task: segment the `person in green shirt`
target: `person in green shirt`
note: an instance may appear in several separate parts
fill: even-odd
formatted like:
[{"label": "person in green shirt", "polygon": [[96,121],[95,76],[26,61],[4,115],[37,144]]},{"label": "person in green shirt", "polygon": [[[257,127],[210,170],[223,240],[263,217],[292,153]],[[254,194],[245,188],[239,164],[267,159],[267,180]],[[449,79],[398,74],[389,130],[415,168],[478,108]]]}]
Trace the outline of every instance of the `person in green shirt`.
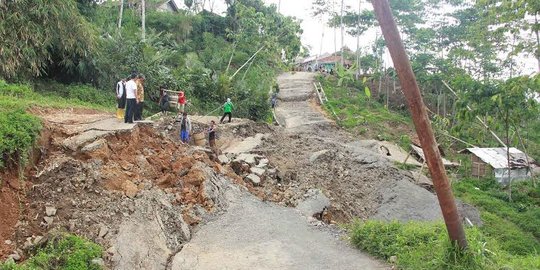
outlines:
[{"label": "person in green shirt", "polygon": [[230,123],[231,122],[232,114],[232,110],[234,107],[232,103],[230,98],[227,98],[227,100],[223,105],[224,114],[221,119],[220,122],[220,124],[223,123],[224,120],[227,115],[229,120],[228,122]]}]

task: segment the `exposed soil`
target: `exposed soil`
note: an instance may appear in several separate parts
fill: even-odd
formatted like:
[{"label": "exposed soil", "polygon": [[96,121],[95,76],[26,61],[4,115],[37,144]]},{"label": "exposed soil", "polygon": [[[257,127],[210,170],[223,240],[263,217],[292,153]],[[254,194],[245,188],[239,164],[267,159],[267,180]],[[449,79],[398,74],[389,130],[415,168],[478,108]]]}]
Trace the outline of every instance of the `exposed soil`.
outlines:
[{"label": "exposed soil", "polygon": [[[168,123],[158,123],[155,128],[150,124],[142,124],[120,128],[123,124],[103,113],[90,110],[70,110],[32,109],[45,121],[42,136],[32,158],[34,162],[25,172],[24,190],[19,184],[16,172],[2,175],[0,236],[0,258],[4,258],[16,250],[22,256],[49,231],[59,229],[78,234],[97,242],[108,248],[118,232],[120,224],[136,211],[136,202],[142,193],[154,190],[163,190],[188,225],[194,226],[202,221],[202,216],[219,210],[217,195],[209,192],[209,171],[213,172],[251,190],[255,194],[262,194],[252,185],[243,181],[228,165],[224,167],[214,161],[215,157],[209,150],[180,144],[175,137],[176,131],[172,130],[168,133],[163,133],[161,128]],[[249,125],[237,127],[245,135],[253,133]],[[86,136],[84,140],[71,140],[82,135]],[[54,209],[54,214],[47,213],[47,208]],[[95,133],[96,126],[103,133]]]}]

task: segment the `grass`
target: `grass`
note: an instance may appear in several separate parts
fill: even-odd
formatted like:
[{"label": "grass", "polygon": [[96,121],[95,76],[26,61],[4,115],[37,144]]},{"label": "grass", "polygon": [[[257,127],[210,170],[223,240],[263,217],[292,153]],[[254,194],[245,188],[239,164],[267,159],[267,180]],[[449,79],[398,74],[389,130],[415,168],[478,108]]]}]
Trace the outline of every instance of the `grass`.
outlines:
[{"label": "grass", "polygon": [[[364,92],[364,85],[357,85],[355,87],[337,86],[337,79],[333,77],[318,77],[329,101],[325,104],[325,109],[329,111],[329,115],[333,115],[332,110],[337,114],[337,123],[346,129],[356,134],[381,140],[386,140],[400,143],[407,140],[407,135],[403,134],[403,130],[411,131],[412,123],[410,119],[403,115],[389,110],[372,98],[368,98]],[[362,82],[356,82],[358,84]]]},{"label": "grass", "polygon": [[[35,106],[40,107],[67,108],[87,108],[110,111],[114,109],[114,95],[110,95],[88,86],[78,85],[67,86],[56,83],[42,83],[37,86],[41,91],[35,92],[29,84],[10,84],[0,79],[0,167],[1,168],[11,165],[17,166],[24,165],[27,159],[27,154],[35,142],[39,135],[41,128],[41,122],[39,118],[28,113],[28,109]],[[46,84],[48,88],[44,87]]]},{"label": "grass", "polygon": [[[456,197],[477,207],[480,211],[484,226],[477,228],[467,228],[466,232],[469,243],[469,249],[462,251],[456,250],[450,245],[444,223],[411,222],[406,224],[395,222],[388,223],[379,221],[355,222],[349,228],[353,244],[375,256],[387,260],[396,255],[398,268],[403,269],[540,269],[540,187],[533,188],[530,182],[520,182],[513,185],[513,200],[509,201],[507,192],[500,187],[493,179],[467,179],[453,182],[453,187]],[[408,131],[412,131],[412,124],[409,118],[403,114],[390,111],[378,102],[367,97],[361,84],[354,87],[338,87],[336,78],[328,77],[319,77],[329,100],[325,107],[330,113],[335,112],[338,124],[352,132],[370,138],[392,141],[407,150],[411,142]],[[463,162],[455,173],[459,175],[467,175],[470,168],[470,156],[458,155],[449,150],[450,156]],[[400,169],[409,170],[408,165],[396,164]],[[529,137],[536,138],[538,133]]]},{"label": "grass", "polygon": [[513,184],[513,199],[511,203],[508,199],[508,194],[498,185],[494,179],[465,179],[453,184],[453,188],[456,196],[463,200],[476,206],[481,210],[481,217],[485,224],[481,229],[484,233],[498,240],[501,244],[501,248],[510,253],[517,255],[536,254],[540,253],[540,187],[533,188],[530,182],[520,182]]},{"label": "grass", "polygon": [[77,270],[98,270],[103,268],[99,265],[92,263],[92,259],[101,258],[102,248],[98,245],[83,238],[69,234],[59,233],[52,236],[45,246],[36,250],[35,254],[23,263],[18,265],[11,261],[0,263],[0,270],[19,270],[50,269]]},{"label": "grass", "polygon": [[399,269],[534,269],[540,269],[540,261],[536,255],[518,256],[510,254],[499,248],[499,242],[485,235],[477,228],[466,228],[469,246],[467,250],[461,251],[451,246],[443,223],[413,222],[406,223],[375,221],[360,222],[356,221],[349,228],[352,244],[361,249],[384,260],[391,261],[397,265]]}]

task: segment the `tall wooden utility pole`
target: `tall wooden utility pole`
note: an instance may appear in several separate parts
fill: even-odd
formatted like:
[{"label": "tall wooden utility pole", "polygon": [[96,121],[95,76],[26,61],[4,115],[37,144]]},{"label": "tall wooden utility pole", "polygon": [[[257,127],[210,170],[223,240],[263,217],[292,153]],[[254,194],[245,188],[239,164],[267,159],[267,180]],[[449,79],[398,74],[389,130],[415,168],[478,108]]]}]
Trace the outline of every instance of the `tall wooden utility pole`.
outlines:
[{"label": "tall wooden utility pole", "polygon": [[435,138],[419,88],[408,57],[389,6],[388,0],[371,0],[372,4],[374,8],[377,19],[380,25],[395,67],[415,125],[416,130],[422,146],[430,172],[449,236],[452,244],[456,244],[464,250],[467,246],[467,242],[464,230],[460,220],[455,201]]},{"label": "tall wooden utility pole", "polygon": [[141,6],[142,16],[142,41],[145,41],[145,8],[146,10],[145,4],[145,0],[141,0],[142,8]]}]

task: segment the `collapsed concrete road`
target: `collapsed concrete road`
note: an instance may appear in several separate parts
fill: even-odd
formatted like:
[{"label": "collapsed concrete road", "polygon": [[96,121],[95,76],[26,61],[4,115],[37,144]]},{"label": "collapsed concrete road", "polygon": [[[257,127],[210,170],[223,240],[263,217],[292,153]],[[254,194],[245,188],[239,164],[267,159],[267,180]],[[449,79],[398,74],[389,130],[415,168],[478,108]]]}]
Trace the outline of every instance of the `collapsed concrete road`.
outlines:
[{"label": "collapsed concrete road", "polygon": [[298,210],[263,202],[249,193],[239,191],[226,197],[231,199],[230,206],[224,214],[200,228],[191,241],[184,246],[181,252],[174,257],[172,265],[172,270],[195,269],[215,270],[222,269],[344,269],[386,269],[387,267],[350,246],[335,235],[324,229],[309,224],[306,217],[301,215]]}]

